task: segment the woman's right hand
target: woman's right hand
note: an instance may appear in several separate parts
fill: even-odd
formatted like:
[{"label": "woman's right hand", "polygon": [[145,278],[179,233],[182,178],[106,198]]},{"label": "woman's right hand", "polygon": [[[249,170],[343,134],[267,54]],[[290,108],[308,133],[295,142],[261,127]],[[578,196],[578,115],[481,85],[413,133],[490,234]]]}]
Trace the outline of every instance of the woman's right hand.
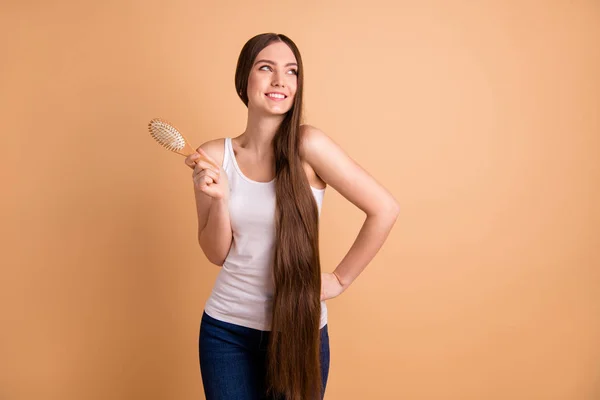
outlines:
[{"label": "woman's right hand", "polygon": [[229,193],[229,187],[226,173],[221,173],[222,168],[219,167],[215,160],[208,155],[201,147],[198,147],[196,152],[186,157],[185,162],[193,171],[192,175],[195,189],[216,200],[220,200],[228,197]]}]

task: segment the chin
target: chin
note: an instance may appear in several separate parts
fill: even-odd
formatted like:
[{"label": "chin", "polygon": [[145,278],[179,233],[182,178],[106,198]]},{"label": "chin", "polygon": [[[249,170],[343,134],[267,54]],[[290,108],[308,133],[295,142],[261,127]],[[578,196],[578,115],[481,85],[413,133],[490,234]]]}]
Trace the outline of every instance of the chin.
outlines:
[{"label": "chin", "polygon": [[291,112],[291,108],[289,108],[287,109],[275,112],[272,113],[275,115],[284,115],[288,113],[290,110]]},{"label": "chin", "polygon": [[292,108],[293,107],[289,107],[284,109],[282,108],[278,109],[274,109],[270,108],[265,109],[265,113],[275,116],[283,116],[287,114]]},{"label": "chin", "polygon": [[283,108],[284,107],[271,107],[268,105],[250,105],[253,109],[261,114],[263,114],[271,116],[283,116],[293,109],[293,103],[291,106]]}]

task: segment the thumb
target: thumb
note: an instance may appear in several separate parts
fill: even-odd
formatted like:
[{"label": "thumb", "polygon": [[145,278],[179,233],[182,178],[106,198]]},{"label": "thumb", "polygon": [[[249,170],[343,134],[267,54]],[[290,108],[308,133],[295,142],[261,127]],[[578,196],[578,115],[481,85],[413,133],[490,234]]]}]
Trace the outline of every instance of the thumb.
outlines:
[{"label": "thumb", "polygon": [[207,154],[203,149],[199,147],[197,150],[197,152],[203,156],[205,160],[205,161],[209,162],[213,167],[215,167],[218,171],[219,167],[214,159]]}]

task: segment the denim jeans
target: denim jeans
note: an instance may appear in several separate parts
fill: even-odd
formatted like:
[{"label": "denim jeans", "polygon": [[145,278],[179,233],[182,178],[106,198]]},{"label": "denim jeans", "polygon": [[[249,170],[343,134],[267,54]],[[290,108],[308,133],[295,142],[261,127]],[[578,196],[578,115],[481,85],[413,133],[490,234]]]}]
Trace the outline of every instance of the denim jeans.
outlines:
[{"label": "denim jeans", "polygon": [[[199,340],[199,356],[201,373],[206,400],[252,400],[267,399],[265,382],[268,340],[271,332],[258,330],[229,323],[212,318],[204,311],[201,322]],[[320,352],[321,374],[323,386],[322,396],[324,396],[329,370],[330,357],[328,327],[326,324],[320,331]]]}]

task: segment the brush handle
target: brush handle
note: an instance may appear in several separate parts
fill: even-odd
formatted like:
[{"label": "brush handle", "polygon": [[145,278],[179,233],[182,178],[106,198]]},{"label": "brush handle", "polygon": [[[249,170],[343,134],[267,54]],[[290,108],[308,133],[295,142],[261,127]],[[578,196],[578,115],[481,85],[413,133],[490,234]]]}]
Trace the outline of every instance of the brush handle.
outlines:
[{"label": "brush handle", "polygon": [[[196,151],[188,142],[184,137],[185,143],[185,144],[184,148],[180,151],[173,151],[176,152],[176,153],[186,157],[197,152]],[[215,167],[218,172],[220,169],[218,165],[214,162],[201,155],[200,154],[200,159],[208,163],[214,167]]]}]

